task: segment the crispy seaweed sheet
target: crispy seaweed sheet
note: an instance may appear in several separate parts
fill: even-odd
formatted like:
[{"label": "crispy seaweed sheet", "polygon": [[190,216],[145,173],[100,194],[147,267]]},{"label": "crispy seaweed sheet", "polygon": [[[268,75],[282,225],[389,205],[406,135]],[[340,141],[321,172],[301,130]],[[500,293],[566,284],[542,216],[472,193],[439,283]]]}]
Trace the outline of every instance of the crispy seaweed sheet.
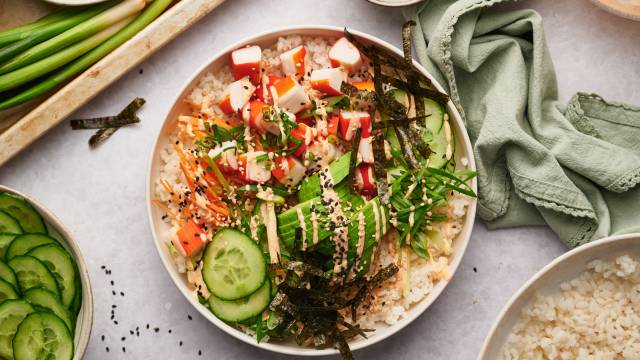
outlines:
[{"label": "crispy seaweed sheet", "polygon": [[140,122],[140,120],[135,113],[145,104],[146,100],[142,98],[136,98],[126,106],[118,115],[114,116],[84,119],[76,119],[69,121],[73,130],[92,129],[100,129],[89,139],[89,145],[93,148],[105,141],[119,129],[120,127]]}]

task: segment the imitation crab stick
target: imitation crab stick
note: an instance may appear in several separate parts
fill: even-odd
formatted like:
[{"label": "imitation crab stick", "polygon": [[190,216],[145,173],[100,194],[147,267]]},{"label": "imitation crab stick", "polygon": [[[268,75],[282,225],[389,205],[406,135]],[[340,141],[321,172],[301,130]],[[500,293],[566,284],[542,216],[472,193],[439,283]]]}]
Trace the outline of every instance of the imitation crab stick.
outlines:
[{"label": "imitation crab stick", "polygon": [[304,46],[299,46],[297,47],[285,52],[280,55],[281,67],[282,70],[285,75],[297,75],[304,76],[305,72],[305,64],[306,50]]},{"label": "imitation crab stick", "polygon": [[304,88],[291,76],[288,76],[275,82],[273,86],[276,90],[278,99],[277,100],[278,106],[287,110],[293,113],[297,113],[310,105],[310,100]]},{"label": "imitation crab stick", "polygon": [[357,129],[362,128],[361,138],[367,138],[371,136],[371,121],[369,112],[357,111],[341,111],[339,117],[340,115],[340,133],[343,139],[350,142],[353,138]]},{"label": "imitation crab stick", "polygon": [[226,114],[231,114],[239,111],[250,99],[256,87],[251,82],[247,76],[230,84],[225,90],[218,104],[221,110]]},{"label": "imitation crab stick", "polygon": [[245,124],[254,129],[260,134],[264,134],[267,132],[277,135],[280,133],[278,124],[274,122],[264,120],[264,111],[271,107],[271,106],[260,100],[252,100],[242,108],[242,117]]},{"label": "imitation crab stick", "polygon": [[270,96],[269,91],[270,87],[276,82],[282,78],[272,75],[263,75],[260,84],[257,88],[254,94],[256,99],[266,102]]},{"label": "imitation crab stick", "polygon": [[373,165],[369,164],[360,164],[357,168],[355,174],[356,183],[355,185],[360,192],[365,195],[374,195],[376,191],[374,173],[373,169]]},{"label": "imitation crab stick", "polygon": [[271,170],[272,175],[281,183],[287,186],[292,187],[298,184],[304,177],[307,169],[301,162],[292,155],[282,156],[274,159],[274,163],[275,167]]},{"label": "imitation crab stick", "polygon": [[192,219],[185,224],[177,233],[177,239],[174,237],[174,245],[183,257],[190,257],[200,252],[206,244],[204,229]]},{"label": "imitation crab stick", "polygon": [[261,70],[262,52],[260,46],[249,46],[232,51],[231,55],[231,70],[235,80],[239,80],[248,76],[253,84],[258,85],[261,79]]},{"label": "imitation crab stick", "polygon": [[313,70],[309,78],[311,86],[314,89],[322,92],[330,96],[334,96],[341,95],[341,84],[346,78],[346,74],[339,68],[333,68],[329,69],[323,69]]},{"label": "imitation crab stick", "polygon": [[258,161],[257,157],[268,154],[263,151],[251,151],[238,156],[238,163],[240,171],[244,177],[244,179],[250,182],[260,183],[264,183],[270,180],[271,176],[271,173],[267,166],[269,162],[265,161]]},{"label": "imitation crab stick", "polygon": [[329,51],[329,58],[333,67],[341,67],[349,72],[355,72],[362,66],[362,57],[358,49],[350,42],[346,38],[342,37],[333,45]]}]

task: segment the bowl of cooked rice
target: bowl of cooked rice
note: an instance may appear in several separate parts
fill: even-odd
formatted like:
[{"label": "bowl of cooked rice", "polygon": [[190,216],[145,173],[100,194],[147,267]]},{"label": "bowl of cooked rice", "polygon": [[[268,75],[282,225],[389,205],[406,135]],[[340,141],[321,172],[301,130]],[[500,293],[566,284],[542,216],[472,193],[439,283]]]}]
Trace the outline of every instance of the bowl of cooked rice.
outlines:
[{"label": "bowl of cooked rice", "polygon": [[579,247],[559,257],[541,270],[522,287],[508,302],[490,331],[478,359],[639,359],[640,353],[640,233],[608,237]]},{"label": "bowl of cooked rice", "polygon": [[[280,119],[279,127],[263,120],[271,113],[261,110],[256,119],[248,107],[270,90],[274,95],[264,103],[282,104],[284,96],[276,93],[287,71],[307,67],[295,77],[284,78],[300,88],[300,101],[290,103],[290,107],[304,107],[309,98],[318,99],[313,106],[288,112],[287,119],[298,119],[298,129],[311,127],[300,142],[321,136],[320,123],[326,131],[327,98],[321,92],[341,93],[338,85],[318,91],[314,90],[313,76],[333,72],[351,62],[355,68],[343,82],[366,87],[371,94],[373,88],[371,63],[363,56],[364,61],[359,60],[357,50],[345,40],[345,35],[355,42],[375,46],[402,60],[403,51],[369,34],[328,26],[297,26],[266,32],[229,46],[214,56],[186,82],[165,119],[152,150],[147,185],[147,196],[150,222],[155,244],[165,268],[180,291],[201,314],[219,328],[238,339],[267,350],[286,354],[308,356],[338,354],[337,346],[323,345],[321,336],[304,337],[304,326],[300,320],[291,322],[285,333],[289,339],[276,338],[274,331],[283,326],[282,317],[295,317],[300,313],[292,310],[273,315],[281,306],[280,300],[293,298],[294,294],[280,296],[278,288],[288,287],[278,277],[285,274],[312,272],[311,266],[297,267],[290,262],[277,263],[281,244],[272,244],[269,232],[270,220],[266,221],[268,249],[264,249],[268,272],[274,277],[264,281],[271,283],[271,298],[257,291],[242,300],[220,300],[210,293],[225,292],[205,278],[216,270],[207,268],[207,255],[223,227],[235,227],[231,242],[241,243],[250,237],[260,243],[252,215],[245,231],[240,216],[223,217],[225,202],[243,204],[242,209],[261,206],[278,197],[273,191],[283,191],[280,185],[266,184],[250,177],[248,163],[257,153],[246,149],[248,155],[238,154],[238,161],[246,167],[246,172],[230,174],[217,179],[209,173],[212,160],[198,168],[198,151],[209,145],[197,139],[198,134],[209,132],[214,128],[229,126],[229,131],[222,133],[233,146],[248,139],[269,138],[271,133],[284,132],[285,120]],[[342,323],[334,335],[349,334],[348,345],[354,351],[378,342],[399,331],[418,317],[435,301],[452,278],[460,263],[470,238],[476,211],[475,192],[477,188],[471,144],[460,116],[452,101],[443,100],[440,116],[444,123],[448,145],[441,148],[439,156],[430,166],[441,166],[442,170],[427,170],[449,179],[460,174],[473,174],[462,181],[443,180],[441,189],[444,195],[439,200],[433,199],[433,207],[438,200],[439,208],[429,212],[415,213],[413,206],[408,217],[411,226],[418,223],[418,219],[431,217],[441,219],[427,226],[429,234],[439,234],[418,256],[409,245],[395,253],[397,238],[388,236],[395,221],[387,210],[375,210],[371,217],[353,217],[360,228],[351,232],[361,240],[354,240],[350,246],[359,243],[356,250],[360,254],[363,248],[365,235],[377,241],[371,254],[361,253],[372,258],[371,269],[396,266],[392,263],[405,262],[397,274],[385,277],[383,284],[370,289],[375,296],[367,299],[366,314],[358,316],[358,325],[353,324],[347,309],[336,314]],[[278,225],[273,228],[273,236],[285,237],[280,221],[289,221],[298,224],[294,234],[290,233],[294,245],[302,239],[302,252],[307,256],[323,243],[322,237],[333,236],[331,246],[339,240],[335,234],[319,232],[311,199],[311,221],[305,218],[308,210],[297,209],[298,202],[292,203],[289,212],[287,202],[277,215]],[[262,89],[245,99],[247,112],[243,125],[244,110],[230,98],[236,94],[254,90],[249,76],[234,82],[235,72],[252,72],[256,67],[265,70],[261,81],[270,82],[279,77],[274,86]],[[215,196],[206,192],[218,182],[242,183],[212,204],[206,201]],[[434,85],[433,91],[443,93],[443,89],[425,69],[413,60],[413,66]],[[297,49],[306,50],[306,56],[288,62],[290,69],[285,68],[285,55],[294,53]],[[330,56],[331,49],[340,48],[345,55],[339,68]],[[319,277],[334,276],[327,286],[337,284],[336,271],[323,272],[313,272]],[[303,188],[307,178],[330,170],[314,170],[309,166],[301,183]],[[235,201],[235,195],[255,191],[258,201],[251,198]],[[411,192],[416,189],[413,197],[422,196],[423,186],[413,185],[405,199],[411,199]],[[337,149],[333,165],[343,159],[349,161],[347,152]],[[372,204],[374,209],[379,209],[370,193],[356,196]],[[234,68],[237,63],[249,63],[256,57],[261,64]],[[421,207],[431,207],[432,199],[425,192]],[[286,170],[300,167],[301,159],[292,159]],[[336,192],[321,181],[324,191],[320,197]],[[299,120],[311,110],[317,121]],[[375,277],[372,270],[364,276],[361,285]],[[198,169],[198,174],[189,180],[189,167]],[[205,181],[212,181],[210,186],[189,188]],[[341,121],[353,113],[341,109]],[[214,149],[207,148],[208,154],[221,159]],[[294,253],[283,248],[283,259]],[[184,235],[196,232],[196,242]],[[221,173],[229,169],[229,163],[220,166]],[[241,139],[235,129],[244,126]],[[302,293],[310,289],[301,287],[294,290]],[[260,154],[268,162],[272,155]],[[333,111],[336,115],[339,104],[334,103]],[[268,170],[259,174],[269,178]],[[466,195],[453,190],[463,188]],[[343,100],[333,95],[330,101]],[[361,116],[369,117],[366,111],[360,111]],[[210,217],[213,207],[219,212]],[[362,178],[353,180],[363,186]],[[304,166],[308,165],[310,159],[304,158]],[[325,142],[322,148],[334,146]],[[300,185],[293,190],[303,192]],[[219,125],[205,124],[209,120]],[[351,274],[351,280],[361,275]],[[232,87],[243,80],[242,86]],[[285,199],[293,197],[284,192]],[[376,115],[370,110],[372,121]],[[323,296],[316,291],[312,296]],[[267,110],[272,107],[262,104]],[[255,146],[261,146],[256,139]]]}]

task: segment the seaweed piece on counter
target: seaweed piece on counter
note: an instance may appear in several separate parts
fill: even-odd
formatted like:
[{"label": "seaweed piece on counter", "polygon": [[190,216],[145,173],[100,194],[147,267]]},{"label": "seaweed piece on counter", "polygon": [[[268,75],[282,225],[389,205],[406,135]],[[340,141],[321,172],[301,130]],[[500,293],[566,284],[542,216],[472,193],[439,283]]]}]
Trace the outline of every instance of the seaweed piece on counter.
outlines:
[{"label": "seaweed piece on counter", "polygon": [[105,141],[117,131],[122,126],[140,122],[140,120],[135,113],[147,102],[142,98],[136,98],[126,106],[118,115],[114,116],[86,119],[81,119],[71,120],[71,126],[73,130],[86,129],[100,129],[89,139],[89,145],[93,148]]}]

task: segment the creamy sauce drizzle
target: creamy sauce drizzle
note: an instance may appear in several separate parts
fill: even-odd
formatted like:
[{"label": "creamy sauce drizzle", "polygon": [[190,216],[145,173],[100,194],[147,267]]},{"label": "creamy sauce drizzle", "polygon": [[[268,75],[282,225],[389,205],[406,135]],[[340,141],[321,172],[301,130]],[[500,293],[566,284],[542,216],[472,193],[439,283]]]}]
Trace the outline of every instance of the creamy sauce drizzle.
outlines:
[{"label": "creamy sauce drizzle", "polygon": [[339,197],[333,188],[334,184],[328,167],[325,165],[319,174],[322,194],[322,204],[326,209],[333,228],[331,229],[333,233],[332,238],[335,245],[334,259],[334,278],[342,277],[345,270],[348,264],[348,222],[340,204]]}]

